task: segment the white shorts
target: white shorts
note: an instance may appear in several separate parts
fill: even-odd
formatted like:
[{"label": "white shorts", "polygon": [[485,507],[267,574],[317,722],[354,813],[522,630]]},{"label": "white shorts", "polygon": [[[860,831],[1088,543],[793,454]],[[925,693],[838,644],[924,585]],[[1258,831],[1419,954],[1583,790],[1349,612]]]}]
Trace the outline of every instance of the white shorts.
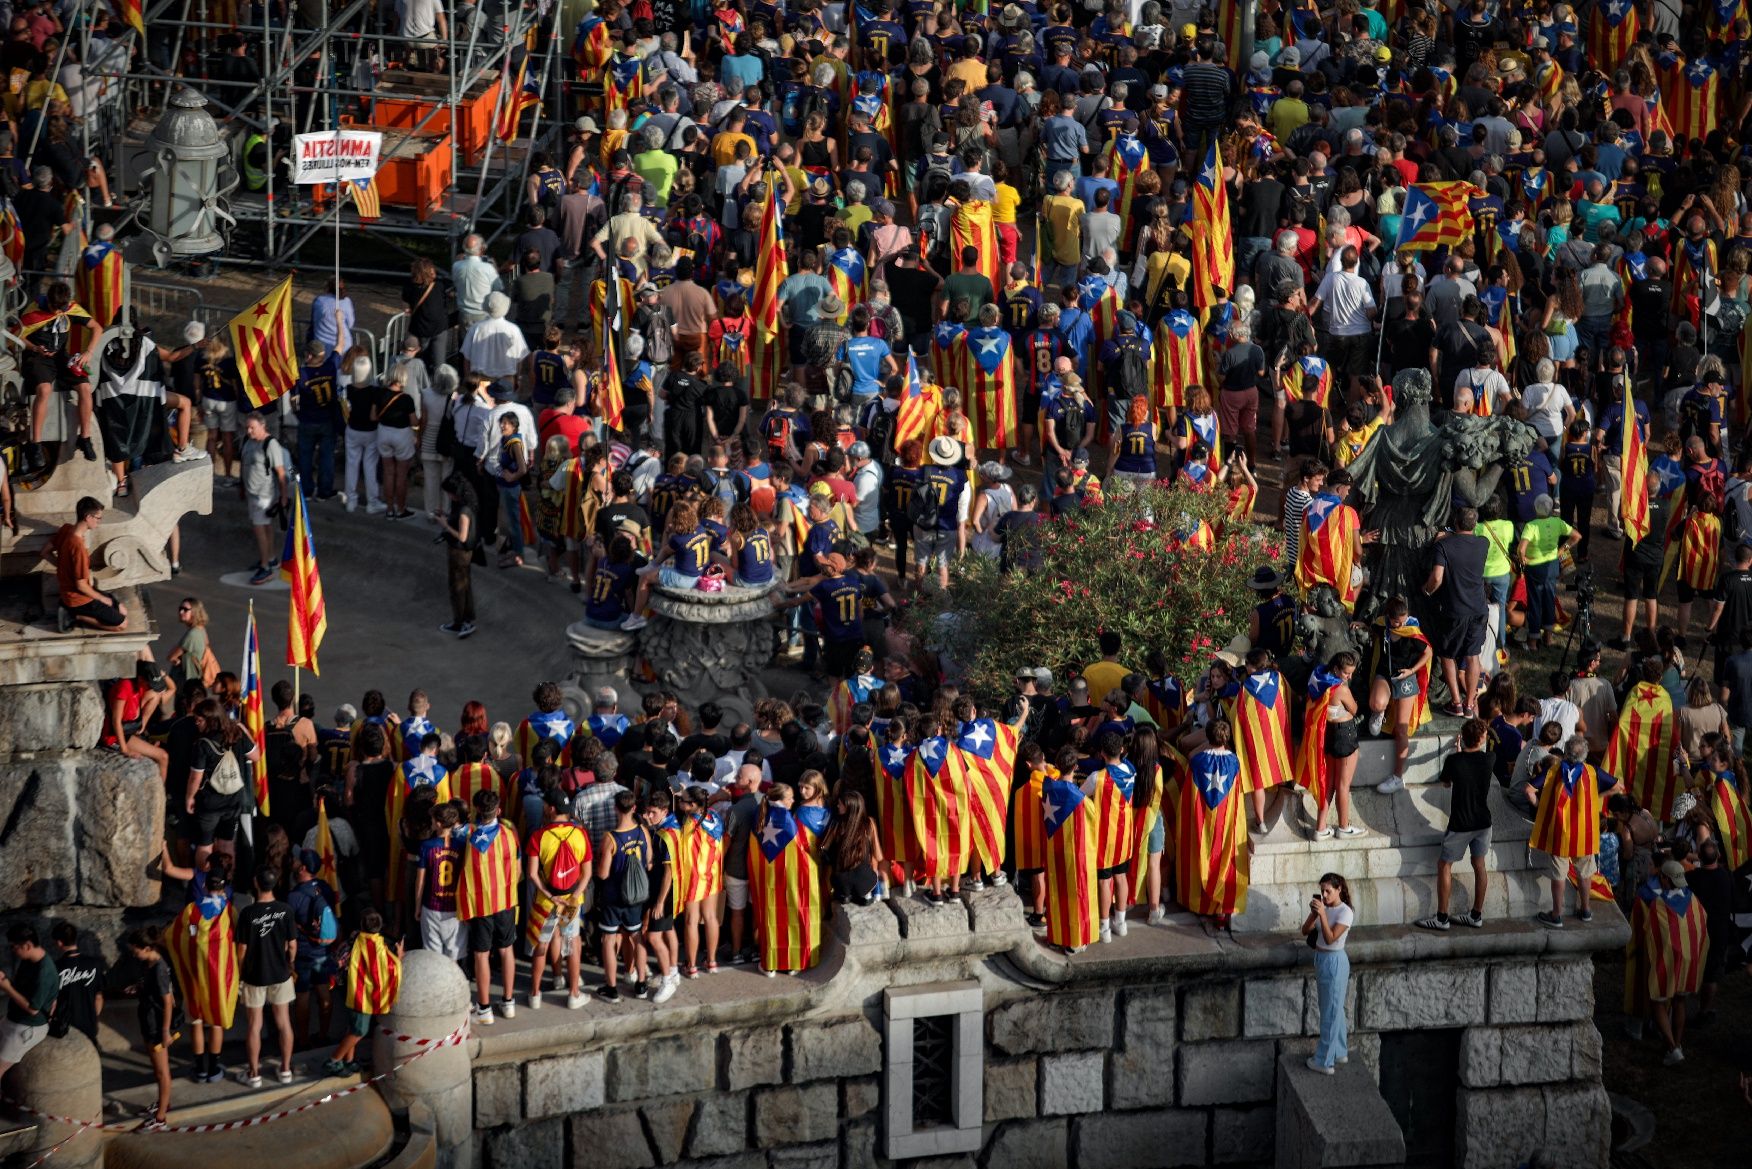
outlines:
[{"label": "white shorts", "polygon": [[465,936],[455,912],[438,911],[423,907],[420,911],[420,934],[423,948],[460,962],[465,955]]},{"label": "white shorts", "polygon": [[0,1022],[0,1063],[16,1064],[48,1035],[48,1024],[32,1025],[5,1020]]},{"label": "white shorts", "polygon": [[289,978],[280,983],[272,986],[257,986],[242,982],[240,995],[242,1004],[246,1009],[261,1009],[265,1007],[292,1004],[295,998],[295,988],[293,979]]},{"label": "white shorts", "polygon": [[412,429],[380,426],[377,432],[377,447],[381,458],[403,461],[412,461],[417,453],[417,446]]},{"label": "white shorts", "polygon": [[750,899],[749,882],[745,879],[740,879],[726,875],[723,882],[728,908],[732,910],[743,910],[749,906]]},{"label": "white shorts", "polygon": [[275,522],[275,517],[269,514],[269,510],[277,502],[277,497],[271,496],[261,499],[251,496],[247,500],[247,508],[251,524],[255,526],[269,526]]},{"label": "white shorts", "polygon": [[239,410],[237,402],[206,400],[201,405],[204,428],[225,433],[237,433]]}]

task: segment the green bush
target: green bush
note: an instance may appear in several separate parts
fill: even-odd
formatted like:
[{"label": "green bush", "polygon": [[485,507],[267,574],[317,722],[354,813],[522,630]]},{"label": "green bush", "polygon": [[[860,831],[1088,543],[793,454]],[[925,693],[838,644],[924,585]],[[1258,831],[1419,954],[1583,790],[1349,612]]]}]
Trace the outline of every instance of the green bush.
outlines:
[{"label": "green bush", "polygon": [[[1245,634],[1254,597],[1247,584],[1258,565],[1277,562],[1284,549],[1276,530],[1225,519],[1225,494],[1202,494],[1161,482],[1128,492],[1109,491],[1107,500],[1057,519],[1047,517],[1037,531],[1041,562],[1039,569],[1000,574],[994,561],[971,554],[954,567],[949,591],[922,599],[915,610],[925,642],[957,664],[974,694],[991,701],[1013,692],[1014,669],[1046,665],[1062,681],[1098,657],[1098,634],[1117,630],[1123,641],[1122,660],[1139,671],[1150,648],[1163,651],[1172,669],[1188,681],[1236,634]],[[1212,551],[1167,550],[1172,533],[1192,530],[1201,519],[1216,532]]]}]

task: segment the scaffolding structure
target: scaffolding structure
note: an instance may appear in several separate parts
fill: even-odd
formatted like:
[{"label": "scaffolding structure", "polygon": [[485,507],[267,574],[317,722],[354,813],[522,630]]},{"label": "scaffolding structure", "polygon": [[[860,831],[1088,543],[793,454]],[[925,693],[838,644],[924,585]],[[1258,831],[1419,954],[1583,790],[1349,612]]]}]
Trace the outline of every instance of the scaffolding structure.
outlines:
[{"label": "scaffolding structure", "polygon": [[[146,50],[118,56],[124,64],[92,63],[90,20],[80,20],[86,88],[100,95],[88,101],[83,127],[88,155],[93,129],[111,148],[111,182],[118,193],[126,189],[152,123],[135,112],[160,110],[173,87],[188,86],[201,94],[236,149],[257,132],[272,141],[276,124],[301,133],[349,127],[383,131],[382,160],[428,143],[447,124],[449,186],[432,208],[382,205],[375,220],[361,220],[341,191],[288,190],[272,164],[262,191],[236,190],[228,198],[235,223],[221,264],[279,268],[327,265],[328,256],[317,259],[313,246],[333,235],[334,265],[357,275],[405,275],[405,271],[342,264],[342,237],[366,235],[411,258],[440,240],[447,255],[457,252],[462,237],[477,231],[491,243],[518,221],[532,156],[558,139],[556,108],[573,87],[555,83],[565,60],[563,30],[533,36],[558,6],[509,3],[490,19],[476,6],[445,0],[446,40],[420,39],[368,28],[379,23],[377,0],[329,0],[328,22],[319,29],[210,22],[207,0],[159,0],[147,13],[148,28],[173,30],[168,60],[154,60]],[[392,48],[404,59],[443,52],[446,91],[427,95],[424,112],[409,125],[382,126],[375,116],[383,84],[414,73],[387,65]],[[240,36],[255,53],[261,81],[251,87],[204,77],[219,36]],[[484,147],[470,159],[458,122],[471,90],[497,87]],[[506,106],[524,79],[534,79],[540,100],[510,143],[497,133]],[[178,71],[186,46],[200,45],[200,77]],[[464,39],[458,39],[458,14],[473,11]],[[77,11],[109,0],[78,0]],[[138,43],[130,28],[123,43]]]}]

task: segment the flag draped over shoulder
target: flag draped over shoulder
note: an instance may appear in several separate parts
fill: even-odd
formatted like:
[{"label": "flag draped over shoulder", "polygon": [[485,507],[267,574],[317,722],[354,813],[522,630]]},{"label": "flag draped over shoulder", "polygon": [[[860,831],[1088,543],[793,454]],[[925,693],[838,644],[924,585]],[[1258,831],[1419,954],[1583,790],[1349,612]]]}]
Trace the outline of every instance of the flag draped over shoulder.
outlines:
[{"label": "flag draped over shoulder", "polygon": [[1590,57],[1597,68],[1609,73],[1621,62],[1640,33],[1640,20],[1632,0],[1604,0],[1593,9],[1588,25],[1587,42]]},{"label": "flag draped over shoulder", "polygon": [[909,814],[906,778],[914,748],[905,745],[890,743],[879,748],[876,781],[876,810],[879,839],[883,855],[891,863],[906,866],[914,852],[912,822]]},{"label": "flag draped over shoulder", "polygon": [[247,621],[242,679],[242,705],[241,722],[256,748],[256,758],[252,766],[253,789],[258,810],[264,815],[271,815],[266,757],[265,720],[258,639],[252,603]]},{"label": "flag draped over shoulder", "polygon": [[815,967],[820,957],[823,910],[819,865],[797,816],[785,808],[768,806],[762,824],[751,834],[748,846],[748,871],[750,894],[761,966],[768,971],[796,971]]},{"label": "flag draped over shoulder", "polygon": [[1286,364],[1280,387],[1292,401],[1310,401],[1324,409],[1328,406],[1332,382],[1332,373],[1329,363],[1324,359],[1314,355],[1306,355]]},{"label": "flag draped over shoulder", "polygon": [[120,249],[109,241],[99,241],[86,248],[81,255],[77,269],[75,291],[77,300],[90,314],[95,326],[101,330],[111,327],[124,307],[124,260]]},{"label": "flag draped over shoulder", "polygon": [[1581,857],[1597,854],[1599,843],[1600,791],[1611,783],[1603,783],[1600,771],[1589,764],[1560,759],[1550,765],[1541,786],[1529,846],[1555,857]]},{"label": "flag draped over shoulder", "polygon": [[863,257],[855,248],[847,247],[829,252],[824,273],[834,294],[839,298],[843,308],[837,319],[838,323],[845,324],[852,309],[866,300],[867,267]]},{"label": "flag draped over shoulder", "polygon": [[182,992],[182,998],[189,1020],[228,1029],[233,1021],[241,981],[229,894],[208,892],[184,907],[164,932],[165,952]]},{"label": "flag draped over shoulder", "polygon": [[525,937],[531,948],[539,948],[542,932],[549,918],[558,912],[564,921],[574,918],[582,909],[584,883],[588,878],[593,852],[589,836],[583,827],[569,821],[545,824],[531,834],[528,841],[529,856],[535,859],[547,889],[558,895],[558,899],[532,887],[529,899],[529,911],[525,925]]},{"label": "flag draped over shoulder", "polygon": [[1625,993],[1627,1013],[1642,1013],[1637,1009],[1646,1001],[1670,999],[1698,992],[1709,947],[1706,910],[1689,888],[1664,889],[1657,878],[1652,878],[1635,892],[1632,902],[1631,938],[1626,947]]},{"label": "flag draped over shoulder", "polygon": [[1091,782],[1096,801],[1097,835],[1097,849],[1096,860],[1098,872],[1103,872],[1129,863],[1132,854],[1134,817],[1133,800],[1136,784],[1136,771],[1129,762],[1123,759],[1099,766],[1091,775]]},{"label": "flag draped over shoulder", "polygon": [[1202,309],[1215,303],[1215,287],[1229,293],[1234,287],[1233,234],[1228,205],[1228,197],[1219,150],[1214,137],[1193,185],[1192,248],[1195,304]]},{"label": "flag draped over shoulder", "polygon": [[1047,939],[1050,944],[1072,949],[1095,943],[1099,933],[1099,910],[1096,894],[1097,829],[1092,791],[1052,772],[1040,782],[1040,806],[1045,838],[1045,856]]},{"label": "flag draped over shoulder", "polygon": [[462,843],[463,860],[458,885],[458,919],[466,921],[517,908],[521,871],[519,861],[520,851],[515,834],[505,822],[497,820],[491,823],[470,826]]},{"label": "flag draped over shoulder", "polygon": [[1005,859],[1006,818],[1010,786],[1021,735],[1017,728],[992,719],[980,718],[964,724],[956,742],[968,793],[971,820],[970,829],[972,850],[986,874],[998,873]]},{"label": "flag draped over shoulder", "polygon": [[1672,805],[1680,787],[1673,769],[1673,757],[1678,744],[1678,722],[1666,689],[1658,683],[1638,682],[1626,698],[1608,743],[1603,763],[1604,769],[1624,782],[1630,795],[1660,821],[1672,820]]},{"label": "flag draped over shoulder", "polygon": [[782,210],[777,203],[771,181],[759,209],[758,244],[754,267],[755,279],[749,306],[752,317],[750,397],[757,402],[768,400],[775,395],[789,365],[787,345],[782,333],[778,288],[789,274],[781,224]]},{"label": "flag draped over shoulder", "polygon": [[829,719],[837,736],[844,736],[851,725],[853,708],[860,703],[870,702],[882,688],[883,682],[873,675],[863,674],[842,680],[836,685],[829,697],[827,707]]},{"label": "flag draped over shoulder", "polygon": [[1233,752],[1208,748],[1195,753],[1189,761],[1188,776],[1180,786],[1174,804],[1175,846],[1172,850],[1176,896],[1187,909],[1199,915],[1221,917],[1245,911],[1248,882],[1246,829],[1242,810],[1239,760]]},{"label": "flag draped over shoulder", "polygon": [[686,876],[686,888],[683,898],[684,905],[703,901],[715,896],[722,889],[725,824],[715,813],[708,812],[691,817],[683,826],[681,836],[686,861],[680,873]]},{"label": "flag draped over shoulder", "polygon": [[1016,398],[1010,334],[1000,326],[976,326],[967,329],[957,340],[958,353],[952,356],[965,377],[965,412],[973,429],[973,446],[978,449],[1008,450],[1016,438]]},{"label": "flag draped over shoulder", "polygon": [[326,608],[310,523],[306,498],[300,489],[291,492],[293,512],[286,534],[281,561],[280,574],[291,586],[286,664],[319,673],[318,652],[326,633]]},{"label": "flag draped over shoulder", "polygon": [[1331,587],[1348,609],[1353,609],[1360,595],[1360,583],[1354,580],[1356,539],[1361,527],[1359,515],[1337,495],[1323,492],[1314,496],[1304,513],[1294,576],[1295,582],[1305,597],[1315,587],[1323,584]]},{"label": "flag draped over shoulder", "polygon": [[1155,351],[1151,365],[1153,400],[1157,408],[1183,408],[1186,403],[1186,386],[1203,384],[1202,338],[1197,318],[1184,309],[1175,309],[1167,314],[1156,328],[1153,339]]},{"label": "flag draped over shoulder", "polygon": [[1295,782],[1313,797],[1316,816],[1324,808],[1332,796],[1324,741],[1329,720],[1329,705],[1334,691],[1345,683],[1339,676],[1329,671],[1324,664],[1315,667],[1308,683],[1302,733],[1295,758]]},{"label": "flag draped over shoulder", "polygon": [[1469,200],[1477,190],[1469,181],[1454,181],[1413,184],[1408,190],[1395,249],[1416,251],[1455,246],[1472,235],[1474,226]]},{"label": "flag draped over shoulder", "polygon": [[1718,775],[1710,791],[1711,804],[1725,863],[1730,870],[1737,870],[1752,859],[1752,813],[1738,788],[1735,776],[1731,773]]},{"label": "flag draped over shoulder", "polygon": [[412,757],[391,776],[385,796],[385,818],[390,830],[387,889],[385,899],[390,902],[399,902],[408,891],[409,865],[414,858],[403,847],[400,825],[409,798],[420,788],[432,788],[438,804],[448,802],[452,797],[448,771],[432,756],[426,756],[416,749]]},{"label": "flag draped over shoulder", "polygon": [[959,760],[946,737],[933,737],[923,741],[909,759],[905,778],[906,794],[919,867],[926,880],[948,880],[958,876],[965,867],[971,843],[971,830],[967,787]]},{"label": "flag draped over shoulder", "polygon": [[399,996],[401,981],[401,959],[381,934],[362,932],[352,940],[347,969],[346,1006],[358,1014],[376,1016],[386,1015],[393,1009]]},{"label": "flag draped over shoulder", "polygon": [[262,299],[233,318],[228,327],[232,347],[250,409],[260,409],[290,390],[299,377],[298,357],[293,342],[292,315],[292,277],[288,276]]},{"label": "flag draped over shoulder", "polygon": [[1289,710],[1283,676],[1273,668],[1249,674],[1242,682],[1234,704],[1234,750],[1240,762],[1243,790],[1250,792],[1293,782],[1294,774],[1289,747]]},{"label": "flag draped over shoulder", "polygon": [[927,385],[922,381],[915,357],[909,347],[906,368],[906,385],[898,407],[892,444],[897,451],[905,442],[916,439],[924,442],[932,435],[941,412],[941,390],[935,385]]},{"label": "flag draped over shoulder", "polygon": [[991,281],[994,292],[1001,290],[1003,285],[1000,269],[995,223],[992,205],[984,200],[970,200],[955,205],[950,226],[951,263],[954,271],[961,271],[967,267],[962,258],[964,248],[975,248],[977,255],[973,267]]}]

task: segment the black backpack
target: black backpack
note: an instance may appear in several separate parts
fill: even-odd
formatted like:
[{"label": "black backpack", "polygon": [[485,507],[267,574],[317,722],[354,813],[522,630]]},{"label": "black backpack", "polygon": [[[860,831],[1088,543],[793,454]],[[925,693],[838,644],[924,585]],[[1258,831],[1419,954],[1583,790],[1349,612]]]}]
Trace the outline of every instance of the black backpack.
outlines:
[{"label": "black backpack", "polygon": [[303,767],[304,748],[295,741],[294,730],[297,719],[281,727],[269,722],[264,731],[267,773],[270,779],[285,780],[298,778]]},{"label": "black backpack", "polygon": [[899,412],[885,409],[880,398],[871,402],[873,409],[866,414],[865,431],[865,441],[874,455],[879,459],[889,452]]},{"label": "black backpack", "polygon": [[935,500],[935,493],[931,487],[931,481],[928,476],[917,484],[908,500],[906,518],[913,527],[934,527],[938,522],[940,510]]},{"label": "black backpack", "polygon": [[1128,399],[1149,393],[1149,373],[1140,343],[1121,344],[1116,368],[1109,390],[1111,397]]}]

